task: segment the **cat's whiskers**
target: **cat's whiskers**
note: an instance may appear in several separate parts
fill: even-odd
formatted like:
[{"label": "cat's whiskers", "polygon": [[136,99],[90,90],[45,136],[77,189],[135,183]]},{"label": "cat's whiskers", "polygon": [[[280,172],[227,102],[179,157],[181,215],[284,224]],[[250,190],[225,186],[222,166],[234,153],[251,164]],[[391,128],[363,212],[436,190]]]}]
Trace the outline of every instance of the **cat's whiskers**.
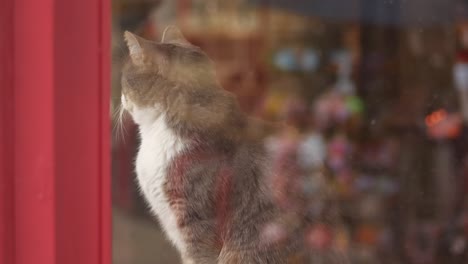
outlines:
[{"label": "cat's whiskers", "polygon": [[122,105],[119,105],[119,106],[114,113],[114,119],[116,119],[113,129],[113,132],[116,136],[117,141],[122,141],[124,144],[125,142],[125,137],[127,133],[127,131],[124,124],[123,123],[124,116],[126,111]]}]

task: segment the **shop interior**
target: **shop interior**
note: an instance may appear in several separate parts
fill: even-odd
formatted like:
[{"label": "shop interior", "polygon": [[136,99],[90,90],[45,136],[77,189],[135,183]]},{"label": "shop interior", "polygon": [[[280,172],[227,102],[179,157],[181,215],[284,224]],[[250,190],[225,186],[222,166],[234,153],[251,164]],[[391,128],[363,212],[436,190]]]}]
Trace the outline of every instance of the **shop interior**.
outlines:
[{"label": "shop interior", "polygon": [[[281,201],[294,207],[300,201],[300,209],[309,220],[303,239],[309,255],[296,263],[468,263],[468,128],[468,27],[468,2],[459,0],[391,0],[387,1],[355,0],[344,1],[220,0],[113,0],[112,65],[112,85],[111,112],[115,113],[120,105],[120,71],[127,54],[122,34],[128,30],[148,39],[158,40],[166,25],[177,25],[189,41],[204,50],[215,62],[218,79],[225,89],[235,94],[243,110],[250,115],[271,122],[287,124],[265,137],[265,146],[274,158],[275,169],[282,179],[273,179],[279,188],[287,188],[292,194]],[[138,131],[130,119],[123,120],[123,126],[118,125],[118,116],[113,114],[112,160],[113,224],[113,264],[180,263],[180,259],[148,211],[136,185],[133,163],[138,144]]]}]

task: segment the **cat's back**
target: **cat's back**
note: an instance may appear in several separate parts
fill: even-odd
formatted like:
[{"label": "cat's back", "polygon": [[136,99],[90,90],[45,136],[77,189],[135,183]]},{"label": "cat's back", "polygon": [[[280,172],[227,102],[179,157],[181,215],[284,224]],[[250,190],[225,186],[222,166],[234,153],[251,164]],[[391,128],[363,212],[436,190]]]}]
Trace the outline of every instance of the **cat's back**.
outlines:
[{"label": "cat's back", "polygon": [[297,248],[299,243],[293,239],[286,242],[275,244],[268,244],[265,235],[268,227],[275,223],[281,222],[282,213],[274,201],[270,180],[272,171],[270,164],[271,160],[261,140],[247,140],[236,146],[232,161],[233,175],[233,180],[230,193],[230,206],[232,210],[230,213],[229,228],[224,247],[220,254],[219,263],[269,263],[278,264],[289,263],[288,259]]},{"label": "cat's back", "polygon": [[[277,213],[277,209],[273,201],[271,190],[269,187],[269,176],[270,172],[269,160],[265,150],[261,142],[255,141],[247,141],[237,147],[232,160],[233,178],[230,193],[231,206],[233,209],[232,216],[232,222],[233,234],[248,236],[253,239],[258,236],[258,227],[263,225]],[[252,232],[244,232],[250,228]]]}]

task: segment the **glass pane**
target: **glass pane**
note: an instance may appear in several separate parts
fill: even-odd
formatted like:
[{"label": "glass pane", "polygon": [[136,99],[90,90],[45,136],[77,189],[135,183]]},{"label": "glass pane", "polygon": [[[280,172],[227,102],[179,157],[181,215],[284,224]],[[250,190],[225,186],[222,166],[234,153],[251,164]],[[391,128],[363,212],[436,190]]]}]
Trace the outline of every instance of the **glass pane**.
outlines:
[{"label": "glass pane", "polygon": [[218,256],[221,263],[468,263],[468,163],[466,145],[468,141],[468,2],[460,0],[319,0],[315,1],[255,0],[177,0],[113,0],[113,66],[112,109],[114,113],[113,154],[113,263],[215,263]]}]

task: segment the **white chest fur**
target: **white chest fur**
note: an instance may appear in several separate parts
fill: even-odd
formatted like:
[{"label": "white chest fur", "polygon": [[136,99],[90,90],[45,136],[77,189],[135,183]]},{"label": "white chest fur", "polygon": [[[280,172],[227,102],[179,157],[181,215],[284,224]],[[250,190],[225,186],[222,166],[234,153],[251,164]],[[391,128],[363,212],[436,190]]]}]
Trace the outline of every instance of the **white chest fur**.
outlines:
[{"label": "white chest fur", "polygon": [[176,216],[168,202],[168,198],[165,193],[163,188],[166,181],[166,171],[169,164],[174,157],[184,149],[184,143],[167,126],[165,120],[165,116],[163,114],[150,125],[144,125],[140,124],[140,132],[142,140],[136,163],[136,168],[138,180],[142,191],[153,211],[158,217],[162,226],[170,239],[179,250],[183,252],[186,248],[180,231],[177,226]]}]

